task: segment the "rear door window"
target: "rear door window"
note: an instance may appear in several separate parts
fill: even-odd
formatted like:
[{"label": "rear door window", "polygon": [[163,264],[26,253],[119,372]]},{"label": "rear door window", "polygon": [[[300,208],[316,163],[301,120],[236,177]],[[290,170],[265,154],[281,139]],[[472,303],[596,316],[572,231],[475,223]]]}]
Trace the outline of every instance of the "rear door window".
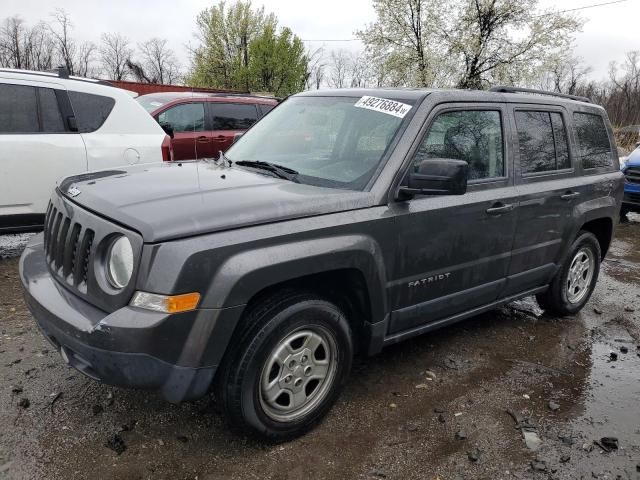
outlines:
[{"label": "rear door window", "polygon": [[158,115],[158,122],[162,125],[167,125],[173,128],[173,132],[193,132],[205,130],[205,112],[203,103],[185,103],[170,108]]},{"label": "rear door window", "polygon": [[520,161],[522,174],[546,172],[566,169],[570,168],[570,162],[567,135],[562,115],[557,112],[531,111],[517,110],[515,114],[519,143]]},{"label": "rear door window", "polygon": [[611,145],[605,124],[602,116],[596,114],[580,113],[575,112],[573,116],[578,143],[579,153],[582,163],[584,169],[605,168],[611,168],[613,164]]},{"label": "rear door window", "polygon": [[213,130],[247,130],[258,120],[256,106],[252,104],[243,104],[221,103],[215,102],[210,105],[212,111],[213,121]]},{"label": "rear door window", "polygon": [[59,106],[55,91],[53,89],[45,88],[38,88],[38,92],[39,98],[42,123],[42,131],[45,133],[58,133],[65,132],[65,128],[62,115]]},{"label": "rear door window", "polygon": [[0,84],[0,134],[23,133],[38,133],[40,129],[38,118],[37,100],[35,87],[9,84]]},{"label": "rear door window", "polygon": [[76,119],[79,132],[84,133],[92,132],[100,128],[105,122],[112,110],[115,104],[115,100],[109,97],[73,91],[69,91],[68,93]]}]

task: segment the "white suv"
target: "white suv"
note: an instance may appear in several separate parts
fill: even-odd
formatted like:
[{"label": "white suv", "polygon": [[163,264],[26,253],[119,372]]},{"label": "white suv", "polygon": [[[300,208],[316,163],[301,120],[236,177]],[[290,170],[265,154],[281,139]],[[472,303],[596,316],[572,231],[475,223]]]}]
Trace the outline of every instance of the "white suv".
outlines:
[{"label": "white suv", "polygon": [[154,119],[135,101],[130,92],[102,84],[98,81],[67,76],[63,72],[53,73],[0,69],[0,232],[36,231],[42,228],[46,208],[57,179],[83,172],[139,163],[159,162],[170,159],[170,139]]}]

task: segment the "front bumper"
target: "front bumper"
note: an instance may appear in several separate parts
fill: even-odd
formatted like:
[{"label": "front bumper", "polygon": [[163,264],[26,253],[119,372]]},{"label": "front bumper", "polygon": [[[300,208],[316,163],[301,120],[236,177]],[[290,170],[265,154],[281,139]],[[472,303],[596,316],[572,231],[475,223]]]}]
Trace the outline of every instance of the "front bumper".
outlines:
[{"label": "front bumper", "polygon": [[43,334],[60,351],[66,362],[89,377],[111,385],[159,390],[167,400],[174,403],[196,399],[206,394],[211,384],[218,364],[230,335],[219,335],[219,341],[211,341],[216,330],[221,330],[221,317],[236,317],[235,309],[213,310],[198,310],[177,315],[170,315],[127,307],[108,313],[97,308],[70,292],[53,278],[48,269],[42,243],[42,235],[37,235],[28,245],[20,260],[20,273],[26,303]]}]

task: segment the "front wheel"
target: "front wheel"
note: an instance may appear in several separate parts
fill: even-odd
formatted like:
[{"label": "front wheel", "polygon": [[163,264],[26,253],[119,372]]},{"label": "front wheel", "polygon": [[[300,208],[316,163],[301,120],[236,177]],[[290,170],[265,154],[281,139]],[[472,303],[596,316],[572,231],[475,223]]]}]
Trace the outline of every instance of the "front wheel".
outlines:
[{"label": "front wheel", "polygon": [[349,374],[353,355],[351,332],[347,319],[336,305],[313,295],[297,294],[283,294],[267,300],[249,312],[242,325],[247,329],[231,346],[216,380],[216,395],[232,426],[254,433],[273,441],[283,441],[294,438],[313,428],[327,413],[337,398]]},{"label": "front wheel", "polygon": [[581,310],[589,299],[595,287],[599,273],[601,258],[601,250],[598,240],[592,232],[581,231],[574,242],[564,263],[552,281],[547,291],[537,295],[538,304],[545,310],[560,315],[569,315],[574,314]]}]

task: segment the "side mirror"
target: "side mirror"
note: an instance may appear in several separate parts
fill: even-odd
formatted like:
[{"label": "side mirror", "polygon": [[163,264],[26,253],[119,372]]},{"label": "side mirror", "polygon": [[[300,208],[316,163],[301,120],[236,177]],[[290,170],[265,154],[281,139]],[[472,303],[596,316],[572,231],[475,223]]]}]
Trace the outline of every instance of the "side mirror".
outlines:
[{"label": "side mirror", "polygon": [[161,126],[161,127],[170,138],[173,139],[174,137],[174,130],[172,126],[168,124],[164,123],[159,125]]},{"label": "side mirror", "polygon": [[405,181],[405,186],[400,187],[400,193],[406,197],[411,197],[417,194],[426,195],[461,195],[466,193],[468,176],[468,164],[466,161],[450,159],[437,158],[435,159],[424,159],[411,170],[408,174]]},{"label": "side mirror", "polygon": [[243,136],[244,132],[238,132],[240,133],[236,133],[233,138],[233,142],[231,143],[235,143]]}]

